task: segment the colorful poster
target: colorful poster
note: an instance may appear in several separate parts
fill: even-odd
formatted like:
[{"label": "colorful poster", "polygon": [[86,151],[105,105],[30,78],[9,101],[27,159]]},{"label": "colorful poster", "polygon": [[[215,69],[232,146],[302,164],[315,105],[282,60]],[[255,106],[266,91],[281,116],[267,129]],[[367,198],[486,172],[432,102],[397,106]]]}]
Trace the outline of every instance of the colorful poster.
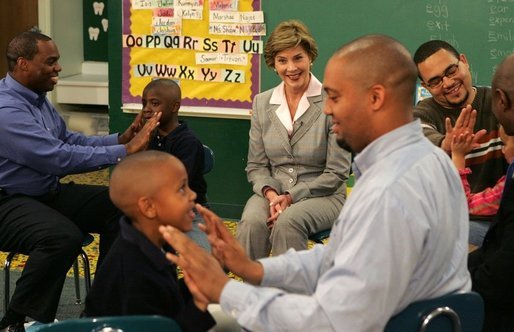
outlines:
[{"label": "colorful poster", "polygon": [[260,55],[263,51],[263,44],[260,38],[266,33],[263,13],[260,9],[260,0],[232,0],[224,1],[202,0],[124,0],[123,14],[122,99],[123,104],[140,103],[143,89],[153,79],[161,77],[176,80],[182,88],[183,105],[192,106],[237,108],[250,109],[254,95],[259,92]]}]

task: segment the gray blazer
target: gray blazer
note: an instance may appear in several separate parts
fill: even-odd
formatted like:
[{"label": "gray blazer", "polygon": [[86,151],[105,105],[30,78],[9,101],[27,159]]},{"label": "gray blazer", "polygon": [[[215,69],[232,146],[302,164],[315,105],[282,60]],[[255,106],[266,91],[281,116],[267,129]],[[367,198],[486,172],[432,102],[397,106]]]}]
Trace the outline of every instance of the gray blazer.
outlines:
[{"label": "gray blazer", "polygon": [[254,97],[249,143],[248,163],[246,169],[248,180],[252,183],[254,192],[262,197],[262,189],[266,186],[270,186],[280,194],[287,192],[291,195],[293,203],[307,198],[331,195],[337,193],[346,193],[346,181],[349,175],[350,161],[350,153],[337,145],[335,134],[331,132],[331,118],[323,113],[324,101],[326,97],[325,93],[319,96],[308,97],[311,107],[294,123],[291,137],[289,137],[287,131],[277,116],[275,112],[279,105],[271,105],[269,102],[274,89],[270,89]]}]

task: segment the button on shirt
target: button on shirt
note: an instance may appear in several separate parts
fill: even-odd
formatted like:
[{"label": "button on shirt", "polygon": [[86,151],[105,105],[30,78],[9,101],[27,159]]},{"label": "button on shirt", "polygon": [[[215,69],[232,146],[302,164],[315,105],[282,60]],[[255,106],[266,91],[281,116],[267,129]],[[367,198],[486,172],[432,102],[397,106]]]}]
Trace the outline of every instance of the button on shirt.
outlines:
[{"label": "button on shirt", "polygon": [[118,134],[103,136],[88,136],[68,131],[63,120],[48,100],[45,94],[38,94],[20,84],[8,74],[4,79],[0,80],[0,135],[2,139],[0,146],[0,187],[10,194],[17,193],[35,196],[44,194],[58,187],[58,178],[70,174],[96,170],[118,163],[126,154],[126,148],[118,143]]},{"label": "button on shirt", "polygon": [[264,269],[262,285],[258,287],[232,280],[223,289],[220,302],[224,311],[233,315],[243,327],[255,331],[382,331],[389,318],[412,302],[453,292],[470,290],[471,284],[467,266],[468,213],[464,193],[457,173],[447,155],[424,138],[419,119],[380,137],[365,148],[355,159],[354,170],[358,179],[333,228],[327,246],[317,245],[312,250],[295,252],[292,248],[284,255],[260,260]]}]

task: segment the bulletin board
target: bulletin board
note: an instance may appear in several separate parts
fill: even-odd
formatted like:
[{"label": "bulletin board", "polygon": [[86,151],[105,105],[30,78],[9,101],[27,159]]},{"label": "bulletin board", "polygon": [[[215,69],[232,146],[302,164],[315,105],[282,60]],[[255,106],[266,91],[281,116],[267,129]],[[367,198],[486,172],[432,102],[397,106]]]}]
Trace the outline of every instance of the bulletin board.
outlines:
[{"label": "bulletin board", "polygon": [[260,9],[260,0],[123,0],[122,71],[122,104],[140,103],[143,89],[154,78],[166,78],[176,80],[181,87],[183,99],[182,105],[250,109],[253,98],[259,91],[260,83],[260,56],[263,52],[262,36],[266,35],[266,26],[263,13]]}]

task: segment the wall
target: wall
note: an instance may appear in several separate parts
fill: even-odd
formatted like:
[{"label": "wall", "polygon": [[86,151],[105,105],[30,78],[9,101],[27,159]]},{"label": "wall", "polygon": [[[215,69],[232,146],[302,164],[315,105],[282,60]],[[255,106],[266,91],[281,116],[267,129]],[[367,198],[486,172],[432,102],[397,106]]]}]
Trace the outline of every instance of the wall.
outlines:
[{"label": "wall", "polygon": [[0,49],[2,53],[0,64],[0,77],[4,77],[7,72],[7,63],[5,59],[5,51],[7,48],[8,44],[14,36],[33,27],[38,25],[38,0],[26,0],[24,1],[0,1]]},{"label": "wall", "polygon": [[[412,53],[423,42],[432,39],[447,40],[468,56],[475,84],[488,85],[496,65],[505,55],[514,51],[514,37],[512,33],[514,5],[514,0],[390,0],[344,1],[336,0],[314,1],[282,0],[261,0],[268,31],[272,30],[280,21],[293,18],[302,20],[307,24],[319,45],[320,55],[313,68],[314,74],[322,81],[324,67],[331,54],[343,44],[366,33],[379,33],[391,35],[406,45]],[[188,118],[192,127],[204,141],[214,149],[217,159],[214,171],[208,175],[209,197],[215,210],[224,217],[238,218],[251,191],[244,172],[246,162],[249,119]],[[109,5],[110,33],[109,37],[110,91],[111,131],[123,130],[134,117],[121,112],[121,23],[122,10],[120,1],[111,1]],[[261,92],[279,84],[279,78],[263,64],[261,71]]]},{"label": "wall", "polygon": [[[251,187],[248,183],[244,169],[246,165],[248,142],[249,121],[245,119],[232,119],[189,117],[183,117],[203,142],[212,148],[215,154],[215,167],[206,177],[208,185],[208,199],[213,210],[225,218],[239,219],[245,203],[251,194]],[[110,87],[109,91],[110,117],[110,132],[119,132],[125,130],[134,118],[134,115],[121,112],[121,54],[121,16],[122,12],[121,1],[109,1],[109,75]]]},{"label": "wall", "polygon": [[108,0],[82,0],[83,6],[82,12],[83,14],[83,38],[84,52],[83,56],[85,61],[108,61],[108,34]]},{"label": "wall", "polygon": [[[364,34],[374,33],[387,34],[399,40],[413,53],[419,45],[429,40],[440,39],[447,41],[467,56],[470,63],[474,82],[479,85],[489,85],[495,68],[504,56],[514,51],[514,0],[389,0],[341,1],[335,0],[313,1],[281,0],[280,1],[262,0],[262,6],[269,32],[282,20],[294,18],[302,20],[310,29],[318,43],[320,55],[314,66],[313,71],[321,80],[325,63],[334,51],[342,45]],[[268,70],[262,70],[262,88],[267,89],[275,84],[277,76]]]}]

